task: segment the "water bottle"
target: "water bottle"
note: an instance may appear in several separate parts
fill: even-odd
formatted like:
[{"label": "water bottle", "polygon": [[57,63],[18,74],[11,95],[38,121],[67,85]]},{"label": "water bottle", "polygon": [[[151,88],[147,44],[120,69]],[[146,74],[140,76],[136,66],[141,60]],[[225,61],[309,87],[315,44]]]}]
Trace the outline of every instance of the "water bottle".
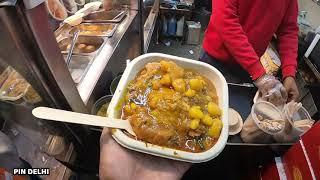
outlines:
[{"label": "water bottle", "polygon": [[176,35],[176,28],[177,26],[176,19],[173,15],[169,20],[168,25],[168,34],[172,36]]}]

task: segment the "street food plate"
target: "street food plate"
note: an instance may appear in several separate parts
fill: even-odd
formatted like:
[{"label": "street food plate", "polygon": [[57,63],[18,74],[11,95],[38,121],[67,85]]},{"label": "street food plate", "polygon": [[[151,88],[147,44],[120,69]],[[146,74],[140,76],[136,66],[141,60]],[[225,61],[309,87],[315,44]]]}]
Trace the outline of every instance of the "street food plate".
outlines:
[{"label": "street food plate", "polygon": [[158,53],[148,53],[140,56],[131,61],[126,68],[113,97],[108,108],[107,115],[112,118],[119,118],[121,114],[121,109],[126,91],[128,83],[133,80],[136,76],[145,66],[147,64],[151,62],[158,62],[162,60],[168,60],[173,62],[186,69],[190,69],[199,73],[211,81],[215,85],[218,97],[219,107],[222,111],[221,118],[223,125],[219,139],[213,147],[206,151],[198,153],[195,153],[178,150],[160,146],[137,140],[127,135],[124,131],[117,129],[113,130],[113,138],[121,145],[129,149],[144,153],[166,158],[182,161],[196,163],[206,162],[214,158],[220,154],[226,145],[228,137],[228,87],[224,76],[215,68],[205,63],[194,60]]}]

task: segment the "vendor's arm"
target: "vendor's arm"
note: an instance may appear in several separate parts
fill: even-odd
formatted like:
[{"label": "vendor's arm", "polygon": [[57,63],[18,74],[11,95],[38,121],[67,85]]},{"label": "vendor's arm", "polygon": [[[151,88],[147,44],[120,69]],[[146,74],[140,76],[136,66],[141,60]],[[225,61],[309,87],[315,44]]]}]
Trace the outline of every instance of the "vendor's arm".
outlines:
[{"label": "vendor's arm", "polygon": [[237,10],[238,4],[238,0],[219,0],[214,3],[215,7],[215,13],[217,13],[217,17],[222,17],[217,19],[217,25],[218,31],[224,42],[224,44],[237,62],[250,74],[253,80],[255,80],[265,74],[265,70],[261,64],[259,58],[254,49],[250,43],[240,23],[239,16]]},{"label": "vendor's arm", "polygon": [[278,48],[282,65],[282,71],[283,77],[284,79],[289,76],[290,76],[294,77],[296,72],[297,64],[297,60],[298,38],[298,27],[297,23],[298,7],[297,0],[292,0],[288,7],[284,18],[276,33],[278,41]]},{"label": "vendor's arm", "polygon": [[281,62],[282,73],[284,81],[284,86],[288,93],[288,101],[295,100],[299,97],[299,92],[294,79],[296,73],[297,65],[297,60],[298,38],[298,28],[297,21],[298,9],[298,5],[297,0],[292,0],[288,7],[284,18],[276,34],[278,41],[278,48],[280,56]]}]

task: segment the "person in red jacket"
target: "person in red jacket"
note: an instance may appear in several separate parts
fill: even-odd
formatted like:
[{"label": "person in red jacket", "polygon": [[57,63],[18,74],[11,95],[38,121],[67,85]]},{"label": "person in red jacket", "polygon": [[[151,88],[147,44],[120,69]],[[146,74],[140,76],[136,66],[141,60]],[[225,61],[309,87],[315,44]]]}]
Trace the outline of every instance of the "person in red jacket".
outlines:
[{"label": "person in red jacket", "polygon": [[[219,69],[226,77],[227,81],[236,81],[240,82],[254,80],[255,84],[265,97],[278,99],[279,98],[287,99],[288,94],[288,101],[298,99],[299,93],[295,81],[295,77],[297,65],[298,31],[297,21],[298,9],[298,4],[296,0],[213,0],[212,7],[212,13],[209,24],[204,37],[203,46],[204,52],[200,55],[200,60],[211,64]],[[260,58],[264,53],[274,35],[275,35],[278,42],[278,49],[280,56],[283,81],[283,85],[274,77],[266,74],[265,70],[260,62]]]}]

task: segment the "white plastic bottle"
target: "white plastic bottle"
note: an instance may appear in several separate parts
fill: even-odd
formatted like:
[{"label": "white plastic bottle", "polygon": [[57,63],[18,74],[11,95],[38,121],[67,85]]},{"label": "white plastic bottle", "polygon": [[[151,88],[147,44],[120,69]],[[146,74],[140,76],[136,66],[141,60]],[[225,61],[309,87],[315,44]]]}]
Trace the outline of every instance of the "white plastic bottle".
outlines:
[{"label": "white plastic bottle", "polygon": [[184,22],[184,16],[182,16],[179,20],[178,22],[177,20],[177,25],[176,36],[180,36],[179,37],[183,36]]}]

